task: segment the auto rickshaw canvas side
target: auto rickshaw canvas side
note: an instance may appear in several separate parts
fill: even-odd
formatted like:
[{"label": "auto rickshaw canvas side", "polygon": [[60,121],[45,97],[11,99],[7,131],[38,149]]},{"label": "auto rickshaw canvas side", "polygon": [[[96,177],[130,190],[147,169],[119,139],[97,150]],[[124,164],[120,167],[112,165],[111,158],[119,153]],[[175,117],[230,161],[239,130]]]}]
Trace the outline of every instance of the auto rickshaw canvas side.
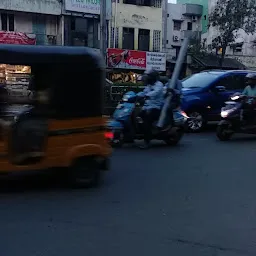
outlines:
[{"label": "auto rickshaw canvas side", "polygon": [[103,117],[103,90],[105,79],[104,66],[100,57],[92,50],[82,47],[19,46],[15,45],[0,45],[0,63],[24,65],[31,66],[32,76],[31,87],[35,94],[34,102],[18,113],[13,118],[4,128],[3,140],[0,144],[0,158],[1,172],[11,172],[27,170],[47,169],[60,167],[69,169],[69,179],[78,184],[96,185],[99,180],[100,171],[108,169],[111,152],[109,141],[111,135],[105,128],[106,121]]}]

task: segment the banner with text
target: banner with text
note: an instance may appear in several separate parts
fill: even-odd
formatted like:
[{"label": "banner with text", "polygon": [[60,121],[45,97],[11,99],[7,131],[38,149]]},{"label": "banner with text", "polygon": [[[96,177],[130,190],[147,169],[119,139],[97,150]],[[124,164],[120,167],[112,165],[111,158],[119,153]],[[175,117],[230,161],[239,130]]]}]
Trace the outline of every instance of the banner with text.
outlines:
[{"label": "banner with text", "polygon": [[107,66],[111,68],[135,69],[145,70],[148,69],[154,69],[158,71],[165,71],[166,69],[166,55],[165,53],[155,52],[148,52],[132,50],[128,50],[109,48],[107,51]]},{"label": "banner with text", "polygon": [[100,13],[100,0],[65,0],[65,10],[67,11],[71,11],[81,13],[95,14],[99,15]]}]

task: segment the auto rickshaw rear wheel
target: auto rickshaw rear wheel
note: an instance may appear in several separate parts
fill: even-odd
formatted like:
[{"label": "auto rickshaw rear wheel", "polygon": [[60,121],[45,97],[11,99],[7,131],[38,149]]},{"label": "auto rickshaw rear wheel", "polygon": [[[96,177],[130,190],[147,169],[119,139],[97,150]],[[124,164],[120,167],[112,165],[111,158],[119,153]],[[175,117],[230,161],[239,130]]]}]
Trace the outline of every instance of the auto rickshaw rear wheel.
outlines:
[{"label": "auto rickshaw rear wheel", "polygon": [[69,172],[69,176],[72,186],[78,188],[86,188],[97,187],[101,182],[101,174],[102,174],[98,163],[94,157],[83,157],[78,159],[74,161],[74,163],[70,168]]}]

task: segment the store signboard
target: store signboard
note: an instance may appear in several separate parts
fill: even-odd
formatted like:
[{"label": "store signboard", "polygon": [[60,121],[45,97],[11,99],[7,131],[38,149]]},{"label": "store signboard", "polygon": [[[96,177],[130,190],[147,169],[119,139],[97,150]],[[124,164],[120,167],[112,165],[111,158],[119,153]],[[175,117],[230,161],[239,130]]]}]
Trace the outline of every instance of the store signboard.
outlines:
[{"label": "store signboard", "polygon": [[0,44],[11,44],[28,45],[34,45],[36,44],[36,40],[35,35],[28,35],[24,33],[18,32],[14,32],[0,31]]},{"label": "store signboard", "polygon": [[117,49],[109,48],[107,51],[107,66],[111,68],[133,69],[139,70],[154,69],[158,71],[165,71],[166,69],[166,55],[165,53],[155,52],[146,52],[142,51],[130,50]]},{"label": "store signboard", "polygon": [[68,11],[72,11],[82,13],[87,13],[100,15],[100,0],[65,0],[65,10]]}]

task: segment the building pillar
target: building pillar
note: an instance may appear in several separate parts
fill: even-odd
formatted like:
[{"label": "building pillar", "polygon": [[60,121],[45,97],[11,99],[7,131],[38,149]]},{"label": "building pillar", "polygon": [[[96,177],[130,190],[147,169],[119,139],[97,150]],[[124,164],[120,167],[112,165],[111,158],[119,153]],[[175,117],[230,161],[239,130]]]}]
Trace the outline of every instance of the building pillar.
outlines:
[{"label": "building pillar", "polygon": [[118,27],[118,48],[122,49],[123,37],[123,27]]},{"label": "building pillar", "polygon": [[150,38],[149,47],[149,51],[153,51],[153,30],[150,30]]},{"label": "building pillar", "polygon": [[138,28],[134,28],[134,50],[138,50],[138,43],[139,33],[139,29]]}]

